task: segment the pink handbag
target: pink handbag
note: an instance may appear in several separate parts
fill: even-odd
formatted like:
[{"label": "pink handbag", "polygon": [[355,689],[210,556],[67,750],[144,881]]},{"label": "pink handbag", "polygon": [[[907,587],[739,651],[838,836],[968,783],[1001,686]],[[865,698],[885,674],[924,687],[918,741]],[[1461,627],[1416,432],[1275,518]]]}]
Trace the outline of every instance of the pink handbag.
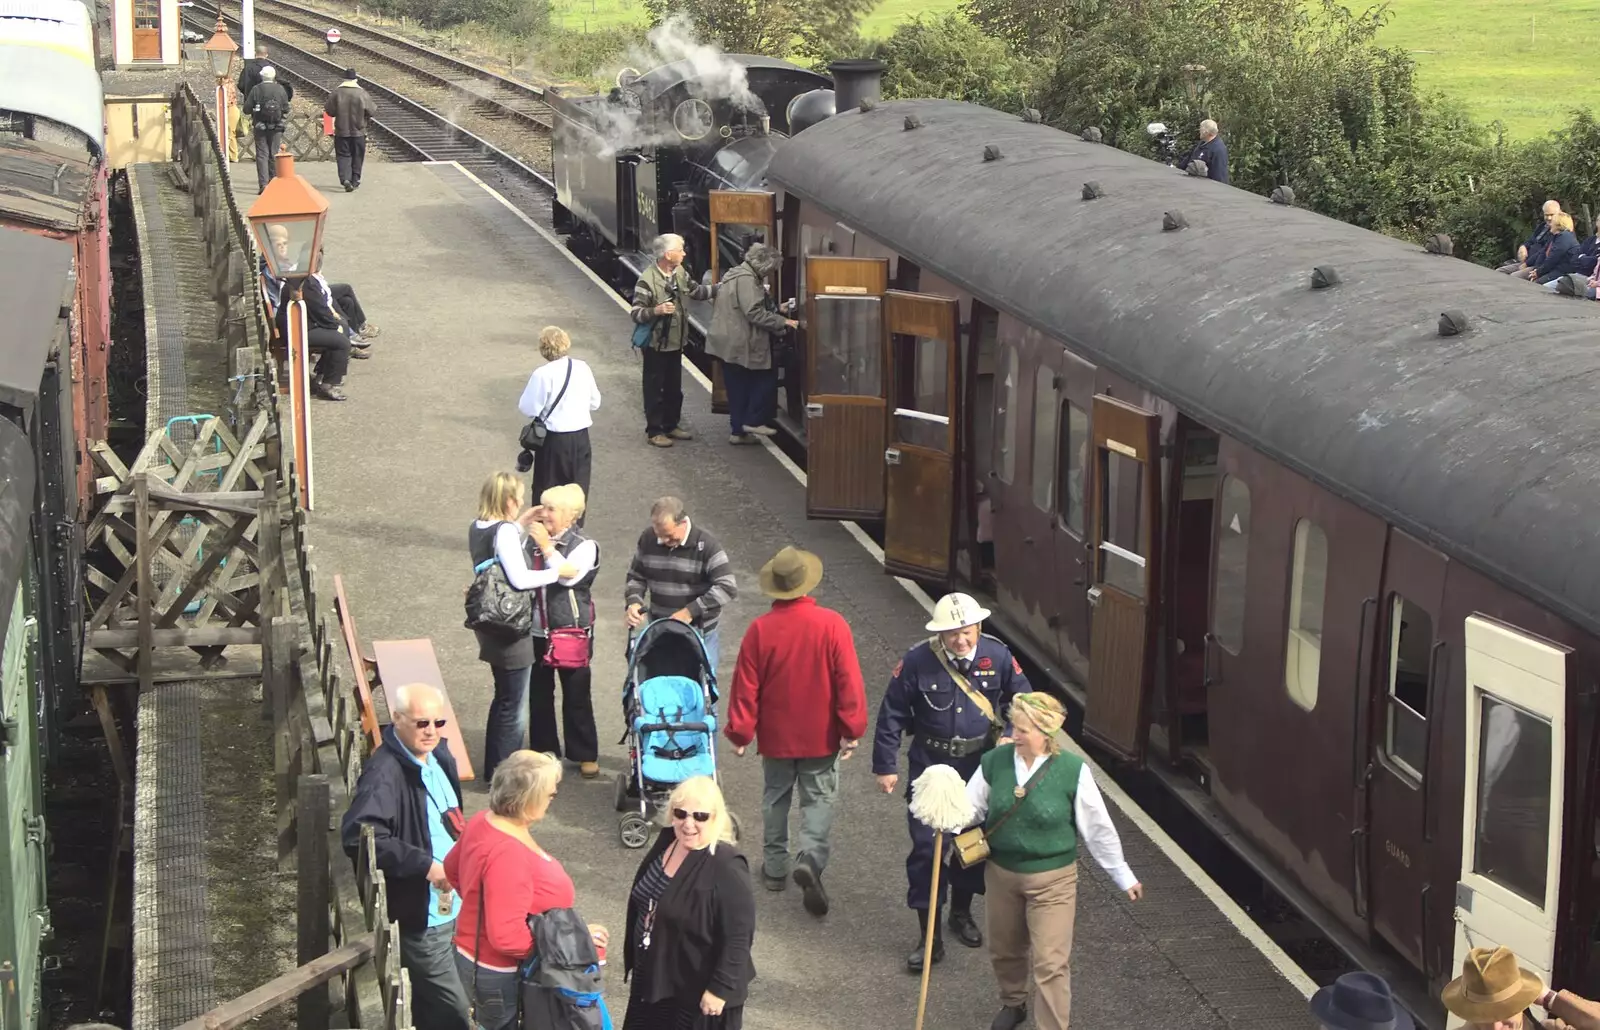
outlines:
[{"label": "pink handbag", "polygon": [[545,665],[558,669],[572,669],[588,667],[590,660],[590,636],[587,630],[577,627],[568,627],[548,630],[548,643],[543,660]]}]

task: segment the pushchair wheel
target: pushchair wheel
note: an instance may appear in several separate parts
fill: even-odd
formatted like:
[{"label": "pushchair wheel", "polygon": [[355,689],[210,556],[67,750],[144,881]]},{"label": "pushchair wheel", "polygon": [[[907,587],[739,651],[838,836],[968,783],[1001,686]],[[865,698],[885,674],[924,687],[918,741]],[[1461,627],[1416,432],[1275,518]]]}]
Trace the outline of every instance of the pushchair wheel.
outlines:
[{"label": "pushchair wheel", "polygon": [[617,812],[626,812],[630,807],[628,797],[628,776],[624,773],[618,773],[615,777],[615,787],[614,804]]},{"label": "pushchair wheel", "polygon": [[619,832],[622,843],[630,849],[641,849],[650,841],[652,827],[649,819],[635,810],[623,815],[619,821]]},{"label": "pushchair wheel", "polygon": [[733,843],[737,845],[742,841],[743,836],[742,821],[736,813],[728,812],[734,838]]}]

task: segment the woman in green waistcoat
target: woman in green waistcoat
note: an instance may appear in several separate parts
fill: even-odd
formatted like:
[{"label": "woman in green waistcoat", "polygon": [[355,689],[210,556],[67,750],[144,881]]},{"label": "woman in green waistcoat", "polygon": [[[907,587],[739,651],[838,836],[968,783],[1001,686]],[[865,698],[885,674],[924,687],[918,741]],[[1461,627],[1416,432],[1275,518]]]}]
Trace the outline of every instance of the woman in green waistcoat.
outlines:
[{"label": "woman in green waistcoat", "polygon": [[1068,1030],[1070,1010],[1070,962],[1076,907],[1077,873],[1076,860],[1080,842],[1131,901],[1142,897],[1142,887],[1124,859],[1120,840],[1089,768],[1079,756],[1062,750],[1057,738],[1066,717],[1063,706],[1047,693],[1017,694],[1008,711],[1014,740],[988,751],[967,785],[968,796],[985,828],[990,850],[985,872],[988,941],[1002,1006],[990,1030],[1015,1030],[1026,1018],[1030,947],[1037,998],[1034,1024],[1040,1030]]}]

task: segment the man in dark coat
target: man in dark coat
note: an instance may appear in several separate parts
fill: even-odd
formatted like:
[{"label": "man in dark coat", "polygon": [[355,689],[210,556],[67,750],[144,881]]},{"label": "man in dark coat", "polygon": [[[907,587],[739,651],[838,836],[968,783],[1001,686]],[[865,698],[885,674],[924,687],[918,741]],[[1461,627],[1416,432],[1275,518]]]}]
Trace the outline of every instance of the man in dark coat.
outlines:
[{"label": "man in dark coat", "polygon": [[[261,80],[261,70],[270,65],[268,47],[264,45],[257,45],[254,58],[245,58],[237,83],[238,97],[242,99],[248,96],[250,92]],[[287,81],[279,82],[291,100],[294,93],[293,84]]]},{"label": "man in dark coat", "polygon": [[759,242],[748,249],[743,262],[726,272],[714,301],[712,320],[706,338],[706,352],[722,361],[728,400],[731,444],[755,444],[754,435],[773,435],[776,431],[764,424],[772,417],[775,402],[777,375],[773,358],[773,335],[799,324],[779,313],[770,296],[766,280],[781,258],[775,249]]},{"label": "man in dark coat", "polygon": [[1206,119],[1199,124],[1199,141],[1190,153],[1177,162],[1177,168],[1187,170],[1191,162],[1198,160],[1204,161],[1208,178],[1225,183],[1229,183],[1228,154],[1224,141],[1220,138],[1218,125],[1214,120]]},{"label": "man in dark coat", "polygon": [[369,95],[360,85],[354,68],[347,68],[344,72],[345,79],[330,93],[325,105],[325,113],[335,118],[334,145],[339,177],[344,189],[349,192],[359,188],[365,158],[367,128],[377,111]]},{"label": "man in dark coat", "polygon": [[259,70],[260,81],[246,94],[243,103],[242,116],[250,121],[253,130],[255,157],[258,175],[258,192],[262,192],[274,174],[273,161],[282,141],[284,122],[289,112],[291,98],[288,90],[276,81],[276,69],[268,64]]},{"label": "man in dark coat", "polygon": [[346,853],[359,864],[363,827],[371,827],[377,868],[385,874],[389,915],[400,924],[401,965],[409,972],[413,995],[414,1026],[436,1030],[469,1030],[468,999],[458,974],[452,940],[461,900],[444,872],[443,862],[464,824],[457,767],[442,733],[446,726],[444,697],[437,688],[416,682],[397,689],[392,725],[384,731],[383,742],[366,762],[341,826],[341,840]]}]

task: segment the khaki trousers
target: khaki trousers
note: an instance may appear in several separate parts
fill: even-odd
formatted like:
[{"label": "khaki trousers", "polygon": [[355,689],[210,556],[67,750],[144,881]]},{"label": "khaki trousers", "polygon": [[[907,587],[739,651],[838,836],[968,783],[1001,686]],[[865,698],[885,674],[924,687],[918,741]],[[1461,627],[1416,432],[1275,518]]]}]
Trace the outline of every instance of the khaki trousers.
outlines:
[{"label": "khaki trousers", "polygon": [[985,863],[988,944],[1002,1006],[1024,1006],[1028,1000],[1029,955],[1032,951],[1031,970],[1037,993],[1034,1012],[1036,1030],[1068,1030],[1071,1001],[1070,961],[1075,923],[1077,864],[1041,873],[1024,874],[1007,871],[991,860]]}]

